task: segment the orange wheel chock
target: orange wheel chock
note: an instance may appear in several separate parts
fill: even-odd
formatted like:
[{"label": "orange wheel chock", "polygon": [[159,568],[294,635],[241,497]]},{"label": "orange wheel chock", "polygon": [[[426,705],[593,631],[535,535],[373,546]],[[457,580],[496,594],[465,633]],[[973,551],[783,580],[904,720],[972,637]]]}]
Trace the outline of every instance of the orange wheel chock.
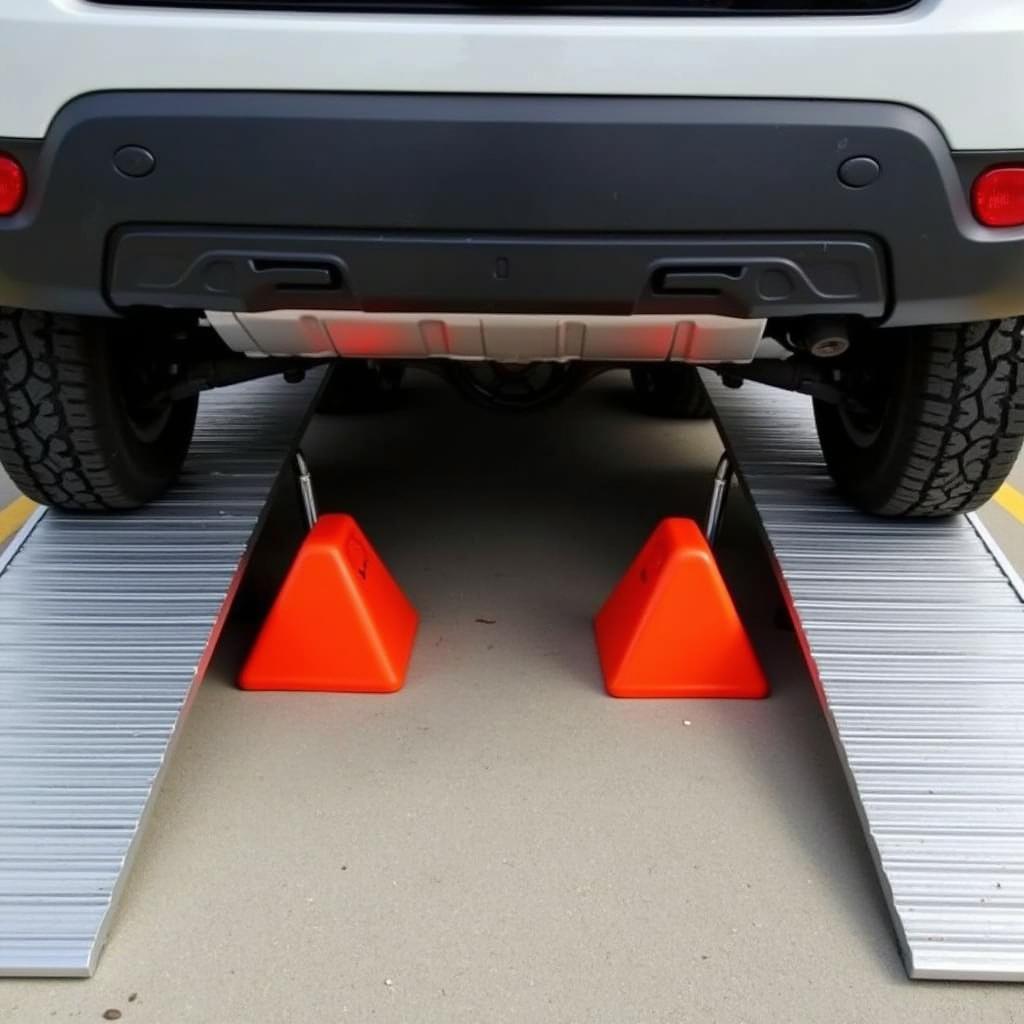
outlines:
[{"label": "orange wheel chock", "polygon": [[299,551],[240,676],[239,684],[243,689],[380,693],[398,691],[403,683],[418,623],[416,612],[352,518],[346,514],[323,515],[312,528]]},{"label": "orange wheel chock", "polygon": [[768,685],[708,543],[697,524],[690,519],[668,518],[659,524],[594,620],[598,652],[608,694],[626,698],[761,698],[768,695]]}]

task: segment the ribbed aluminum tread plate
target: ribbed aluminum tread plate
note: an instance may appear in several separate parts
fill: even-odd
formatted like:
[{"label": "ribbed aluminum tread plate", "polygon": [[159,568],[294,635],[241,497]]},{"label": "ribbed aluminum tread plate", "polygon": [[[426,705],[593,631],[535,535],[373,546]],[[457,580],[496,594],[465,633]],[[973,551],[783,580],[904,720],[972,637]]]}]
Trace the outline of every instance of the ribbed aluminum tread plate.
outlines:
[{"label": "ribbed aluminum tread plate", "polygon": [[747,382],[738,392],[725,388],[714,374],[702,371],[728,451],[761,521],[855,799],[890,908],[909,974],[916,978],[1024,980],[1024,603],[1018,579],[973,516],[933,521],[884,521],[856,513],[834,492],[817,442],[810,399]]},{"label": "ribbed aluminum tread plate", "polygon": [[204,395],[192,449],[179,484],[163,499],[134,514],[106,516],[72,516],[51,511],[40,517],[7,561],[0,577],[0,976],[83,976],[93,971],[149,807],[197,681],[202,676],[272,488],[301,431],[323,372],[317,370],[299,386],[270,378]]}]

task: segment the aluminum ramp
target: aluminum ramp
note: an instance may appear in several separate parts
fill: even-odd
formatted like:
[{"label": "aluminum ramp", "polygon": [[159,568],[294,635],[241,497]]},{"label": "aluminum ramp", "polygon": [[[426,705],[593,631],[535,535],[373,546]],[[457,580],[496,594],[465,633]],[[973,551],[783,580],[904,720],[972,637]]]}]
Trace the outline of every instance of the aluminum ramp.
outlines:
[{"label": "aluminum ramp", "polygon": [[817,442],[810,399],[748,382],[739,391],[727,389],[713,373],[702,371],[731,460],[758,514],[842,760],[891,911],[908,972],[914,978],[1024,980],[1024,588],[975,516],[929,521],[885,521],[856,513],[834,492]]},{"label": "aluminum ramp", "polygon": [[192,695],[206,667],[276,480],[300,435],[323,374],[318,369],[299,386],[270,378],[203,395],[192,449],[180,482],[164,499],[137,513],[107,517],[37,513],[0,560],[0,976],[79,976],[92,974],[155,793]]}]

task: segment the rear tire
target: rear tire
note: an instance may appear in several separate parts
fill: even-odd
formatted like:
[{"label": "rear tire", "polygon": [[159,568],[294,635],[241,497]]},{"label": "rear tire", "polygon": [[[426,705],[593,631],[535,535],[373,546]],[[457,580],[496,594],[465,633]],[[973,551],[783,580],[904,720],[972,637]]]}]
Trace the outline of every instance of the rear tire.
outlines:
[{"label": "rear tire", "polygon": [[138,508],[160,495],[175,480],[189,448],[197,410],[197,397],[176,402],[156,397],[166,381],[159,360],[160,345],[134,336],[127,322],[0,308],[0,461],[20,491],[37,502],[69,510],[94,512]]},{"label": "rear tire", "polygon": [[837,405],[814,403],[819,437],[828,468],[840,489],[863,510],[884,516],[937,517],[972,511],[988,501],[1010,473],[1024,442],[1024,319],[879,331],[861,341],[853,366],[860,382],[859,402]]},{"label": "rear tire", "polygon": [[682,363],[662,363],[637,366],[631,370],[631,379],[637,401],[641,409],[648,414],[662,417],[682,419],[705,419],[711,416],[711,405],[695,367]]}]

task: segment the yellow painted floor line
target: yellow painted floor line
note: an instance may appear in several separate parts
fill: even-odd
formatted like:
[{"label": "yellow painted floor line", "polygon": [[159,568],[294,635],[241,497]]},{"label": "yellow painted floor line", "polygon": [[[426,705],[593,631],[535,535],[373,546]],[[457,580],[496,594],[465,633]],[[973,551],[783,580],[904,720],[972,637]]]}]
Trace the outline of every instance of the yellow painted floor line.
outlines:
[{"label": "yellow painted floor line", "polygon": [[12,534],[21,527],[38,506],[28,498],[23,496],[16,499],[0,511],[0,544]]},{"label": "yellow painted floor line", "polygon": [[1015,517],[1019,522],[1024,523],[1024,494],[1006,482],[994,495],[994,500],[1006,511]]}]

